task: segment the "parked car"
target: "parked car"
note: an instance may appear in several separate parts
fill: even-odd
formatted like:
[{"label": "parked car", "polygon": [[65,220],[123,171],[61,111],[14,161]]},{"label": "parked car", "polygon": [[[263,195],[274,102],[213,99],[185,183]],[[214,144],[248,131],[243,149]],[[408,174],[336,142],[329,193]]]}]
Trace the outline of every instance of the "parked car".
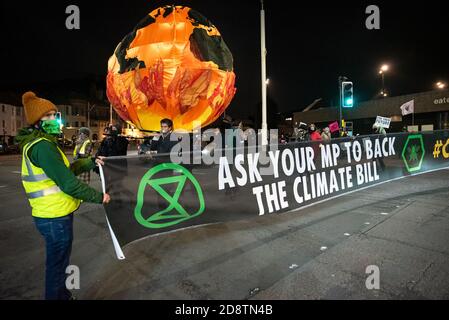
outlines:
[{"label": "parked car", "polygon": [[73,147],[73,142],[70,140],[66,138],[61,136],[62,137],[58,137],[58,141],[57,141],[60,148],[65,149],[69,149]]},{"label": "parked car", "polygon": [[4,135],[0,136],[0,154],[19,154],[20,152],[19,144],[14,141],[14,136],[7,135]]}]

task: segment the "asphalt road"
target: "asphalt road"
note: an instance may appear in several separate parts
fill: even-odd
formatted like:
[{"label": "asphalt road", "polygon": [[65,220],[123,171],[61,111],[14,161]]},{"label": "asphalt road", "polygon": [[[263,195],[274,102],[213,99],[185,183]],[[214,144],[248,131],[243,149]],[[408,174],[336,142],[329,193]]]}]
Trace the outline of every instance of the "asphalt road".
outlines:
[{"label": "asphalt road", "polygon": [[[80,299],[449,299],[449,169],[437,172],[406,178],[354,193],[295,212],[262,217],[250,220],[211,225],[145,239],[124,248],[126,260],[118,262],[114,252],[101,205],[83,204],[75,219],[75,235],[71,263],[80,267],[81,275],[81,288],[74,293]],[[18,156],[0,156],[0,299],[42,299],[44,283],[44,243],[33,224],[29,207],[20,183],[20,161]],[[367,290],[366,284],[368,266],[378,266],[380,289]],[[92,174],[94,187],[99,188],[98,176]]]}]

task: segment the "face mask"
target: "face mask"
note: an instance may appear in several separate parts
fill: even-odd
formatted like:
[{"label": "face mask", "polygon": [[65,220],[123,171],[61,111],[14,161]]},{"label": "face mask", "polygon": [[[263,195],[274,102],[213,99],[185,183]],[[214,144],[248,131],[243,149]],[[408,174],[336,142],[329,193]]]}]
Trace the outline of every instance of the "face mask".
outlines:
[{"label": "face mask", "polygon": [[45,120],[41,121],[41,127],[45,132],[49,134],[56,135],[61,133],[60,126],[57,120],[55,119],[53,120]]}]

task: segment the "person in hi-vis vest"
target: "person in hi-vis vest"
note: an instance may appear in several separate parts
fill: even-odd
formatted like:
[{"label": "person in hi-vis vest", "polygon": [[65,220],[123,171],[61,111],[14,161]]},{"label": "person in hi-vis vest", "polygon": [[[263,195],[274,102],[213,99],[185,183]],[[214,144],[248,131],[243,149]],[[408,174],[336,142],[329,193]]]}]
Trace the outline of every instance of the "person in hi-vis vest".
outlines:
[{"label": "person in hi-vis vest", "polygon": [[[82,126],[79,130],[78,139],[77,139],[73,154],[73,160],[75,161],[82,158],[87,158],[91,157],[93,148],[91,140],[89,139],[90,135],[90,129]],[[80,174],[78,177],[83,183],[90,184],[90,171],[88,171]]]},{"label": "person in hi-vis vest", "polygon": [[110,195],[102,193],[81,182],[76,176],[79,173],[92,170],[97,164],[103,164],[103,158],[94,159],[90,158],[80,159],[71,164],[57,143],[57,138],[60,133],[60,126],[55,117],[58,108],[51,102],[45,99],[39,98],[32,92],[27,92],[22,97],[26,119],[30,126],[20,130],[16,138],[22,152],[22,183],[27,197],[31,206],[35,225],[45,241],[46,249],[45,299],[73,299],[72,294],[66,287],[66,270],[69,264],[73,237],[73,214],[79,207],[82,201],[101,204],[110,202]]}]

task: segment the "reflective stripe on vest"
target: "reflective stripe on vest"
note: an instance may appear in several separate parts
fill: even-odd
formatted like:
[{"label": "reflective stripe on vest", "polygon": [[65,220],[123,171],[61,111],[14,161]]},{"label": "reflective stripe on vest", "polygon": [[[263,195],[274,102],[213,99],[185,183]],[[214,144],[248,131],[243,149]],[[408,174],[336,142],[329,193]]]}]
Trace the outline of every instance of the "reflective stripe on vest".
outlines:
[{"label": "reflective stripe on vest", "polygon": [[22,180],[28,182],[36,182],[43,181],[49,179],[47,175],[45,174],[40,174],[38,175],[34,175],[22,176]]},{"label": "reflective stripe on vest", "polygon": [[[34,217],[49,218],[56,218],[65,216],[77,210],[81,202],[80,200],[76,199],[65,193],[57,186],[55,182],[46,175],[42,168],[35,166],[30,160],[28,156],[28,152],[33,145],[43,140],[44,140],[54,143],[49,140],[44,138],[39,138],[29,143],[23,148],[22,171],[22,182],[29,201],[32,208],[32,213]],[[70,164],[67,158],[60,148],[56,146],[66,166],[69,167]]]},{"label": "reflective stripe on vest", "polygon": [[[32,145],[33,145],[43,139],[40,139],[35,142],[28,145],[24,148],[24,158],[28,173],[28,175],[22,175],[22,181],[29,182],[41,182],[47,180],[51,180],[45,173],[41,174],[35,175],[33,171],[32,166],[27,154]],[[60,188],[56,186],[57,187],[51,187],[34,192],[27,193],[28,199],[33,199],[54,193],[61,192]]]},{"label": "reflective stripe on vest", "polygon": [[52,194],[56,193],[61,192],[60,188],[57,186],[52,186],[54,187],[47,188],[39,191],[27,193],[27,195],[29,199],[33,199],[46,196]]}]

